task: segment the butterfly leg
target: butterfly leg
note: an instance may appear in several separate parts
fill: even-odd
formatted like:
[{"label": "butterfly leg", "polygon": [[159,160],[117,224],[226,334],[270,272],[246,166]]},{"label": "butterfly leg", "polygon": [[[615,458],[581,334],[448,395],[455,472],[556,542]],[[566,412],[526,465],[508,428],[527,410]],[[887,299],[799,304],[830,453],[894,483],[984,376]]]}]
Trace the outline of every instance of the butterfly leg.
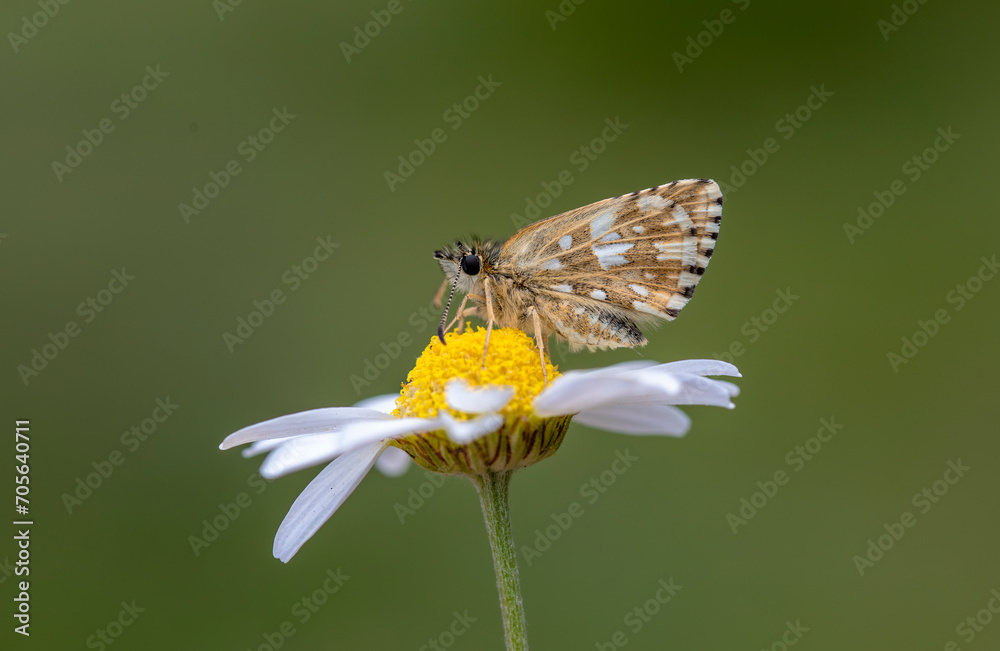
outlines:
[{"label": "butterfly leg", "polygon": [[[469,316],[479,316],[479,307],[470,307],[465,310],[465,314],[462,314],[463,318]],[[484,304],[486,303],[486,299],[478,294],[466,294],[466,297]],[[458,321],[458,334],[462,334],[465,329],[465,321]]]},{"label": "butterfly leg", "polygon": [[457,334],[461,334],[464,330],[466,322],[463,318],[470,316],[474,316],[478,314],[478,308],[474,307],[470,307],[465,310],[464,314],[462,314],[462,318],[459,322],[457,330]]},{"label": "butterfly leg", "polygon": [[490,278],[487,276],[483,278],[483,291],[485,299],[486,309],[487,330],[485,340],[483,362],[483,366],[485,369],[489,341],[494,321],[494,316],[490,284]]},{"label": "butterfly leg", "polygon": [[444,332],[448,332],[458,321],[459,327],[456,333],[461,334],[463,328],[464,322],[462,319],[466,316],[465,311],[465,306],[469,298],[467,294],[460,304],[455,318],[451,321],[445,329]]},{"label": "butterfly leg", "polygon": [[547,387],[547,373],[544,354],[544,343],[542,333],[540,318],[536,308],[533,305],[530,309],[532,317],[534,329],[534,334],[539,354],[540,361],[543,374],[543,387]]},{"label": "butterfly leg", "polygon": [[443,296],[446,289],[449,283],[447,276],[443,281],[441,285],[434,295],[433,300],[433,305],[437,308],[441,308],[443,304]]}]

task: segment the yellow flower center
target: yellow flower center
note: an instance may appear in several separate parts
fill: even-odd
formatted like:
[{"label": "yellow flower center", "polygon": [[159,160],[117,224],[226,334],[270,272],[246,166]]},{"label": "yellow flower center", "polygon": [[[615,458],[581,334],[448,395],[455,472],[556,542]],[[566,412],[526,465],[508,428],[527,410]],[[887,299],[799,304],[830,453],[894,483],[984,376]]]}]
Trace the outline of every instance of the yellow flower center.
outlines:
[{"label": "yellow flower center", "polygon": [[[409,374],[396,403],[398,416],[428,418],[436,416],[441,409],[461,420],[472,416],[451,409],[445,402],[444,387],[452,378],[461,378],[471,386],[502,385],[515,387],[514,397],[500,413],[508,417],[531,417],[531,401],[545,388],[540,358],[534,342],[525,332],[514,329],[494,329],[491,333],[485,367],[483,361],[486,332],[483,327],[458,334],[450,332],[445,335],[446,345],[435,337],[424,350]],[[549,383],[560,375],[545,354],[546,369]]]},{"label": "yellow flower center", "polygon": [[[446,474],[481,475],[488,471],[506,471],[530,465],[555,453],[562,441],[571,417],[565,416],[544,419],[534,415],[531,406],[533,400],[546,386],[538,351],[533,340],[524,332],[514,329],[493,329],[484,366],[485,329],[479,328],[459,334],[447,333],[444,345],[435,337],[423,351],[403,385],[394,415],[398,417],[433,418],[443,411],[460,420],[472,419],[475,415],[455,411],[445,402],[445,386],[451,379],[460,378],[472,387],[492,385],[511,386],[515,391],[513,398],[499,413],[505,418],[500,430],[464,445],[456,444],[442,431],[417,434],[394,440],[391,444],[404,450],[423,468]],[[547,379],[550,383],[560,374],[545,354]]]}]

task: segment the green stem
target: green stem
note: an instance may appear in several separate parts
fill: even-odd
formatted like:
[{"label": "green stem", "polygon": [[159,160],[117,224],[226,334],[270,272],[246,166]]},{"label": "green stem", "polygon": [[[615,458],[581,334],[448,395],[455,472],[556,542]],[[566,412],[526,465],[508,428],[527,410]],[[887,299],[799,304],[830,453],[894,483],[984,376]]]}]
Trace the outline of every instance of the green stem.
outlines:
[{"label": "green stem", "polygon": [[528,651],[525,619],[516,559],[516,550],[513,540],[509,511],[508,489],[512,471],[498,472],[487,471],[485,475],[477,476],[473,480],[478,490],[493,556],[506,642],[507,651]]}]

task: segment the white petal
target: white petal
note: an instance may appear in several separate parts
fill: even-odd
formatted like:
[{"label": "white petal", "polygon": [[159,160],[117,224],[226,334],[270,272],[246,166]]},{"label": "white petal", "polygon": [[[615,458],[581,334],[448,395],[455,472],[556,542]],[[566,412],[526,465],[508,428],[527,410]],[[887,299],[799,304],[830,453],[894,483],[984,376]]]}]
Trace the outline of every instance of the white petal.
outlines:
[{"label": "white petal", "polygon": [[705,376],[726,375],[724,376],[742,377],[738,370],[734,365],[718,360],[711,360],[702,359],[698,360],[685,360],[672,362],[659,365],[659,368],[672,372]]},{"label": "white petal", "polygon": [[387,414],[373,409],[349,408],[325,408],[306,411],[279,417],[246,427],[226,437],[219,447],[224,450],[246,443],[263,440],[326,432],[346,423],[362,420],[385,419]]},{"label": "white petal", "polygon": [[659,366],[658,362],[650,360],[632,360],[611,365],[607,367],[593,369],[589,369],[581,371],[573,371],[576,372],[596,373],[605,374],[612,374]]},{"label": "white petal", "polygon": [[642,364],[618,365],[594,371],[571,371],[558,378],[533,401],[533,408],[538,415],[544,417],[573,414],[621,405],[656,405],[697,404],[734,408],[730,398],[739,393],[735,385],[681,370],[727,374],[737,373],[735,366],[716,360],[687,360],[668,364]]},{"label": "white petal", "polygon": [[466,444],[476,439],[496,431],[504,424],[505,418],[498,414],[489,414],[465,421],[457,421],[446,412],[441,412],[438,417],[441,421],[450,439],[459,444]]},{"label": "white petal", "polygon": [[394,394],[385,394],[368,398],[354,404],[353,407],[358,408],[365,408],[377,410],[390,415],[396,408],[396,401],[400,396],[399,392]]},{"label": "white petal", "polygon": [[266,452],[269,452],[275,448],[295,438],[288,439],[270,439],[255,442],[241,451],[241,455],[245,458],[250,458]]},{"label": "white petal", "polygon": [[[329,461],[344,452],[344,445],[341,439],[336,434],[326,434],[307,435],[281,440],[281,444],[269,454],[260,467],[260,474],[267,479],[274,479],[308,467]],[[383,440],[384,437],[375,437],[373,441],[367,441],[367,443]]]},{"label": "white petal", "polygon": [[378,458],[375,465],[378,470],[383,474],[390,477],[396,477],[400,476],[406,472],[411,464],[411,458],[407,453],[400,449],[389,445]]},{"label": "white petal", "polygon": [[616,406],[593,410],[586,410],[574,416],[573,421],[596,428],[624,434],[648,435],[652,434],[661,435],[683,436],[690,428],[690,419],[682,410],[666,405],[630,405],[626,406]]},{"label": "white petal", "polygon": [[383,449],[385,443],[377,442],[342,456],[331,463],[307,486],[295,501],[278,529],[273,546],[273,555],[283,562],[288,562],[302,546],[333,514],[344,502],[370,470]]},{"label": "white petal", "polygon": [[740,387],[730,382],[722,380],[715,380],[716,383],[724,387],[728,392],[731,397],[737,397],[740,393]]},{"label": "white petal", "polygon": [[[680,381],[681,389],[670,402],[670,404],[705,405],[734,408],[731,398],[730,389],[733,385],[729,383],[711,379],[696,375],[672,373],[672,377]],[[650,375],[657,374],[656,370],[644,371]]]},{"label": "white petal", "polygon": [[404,419],[388,418],[387,419],[362,421],[347,424],[335,432],[313,435],[300,436],[289,440],[271,452],[261,467],[260,472],[264,478],[273,479],[332,459],[338,456],[385,439],[441,429],[442,425],[437,419],[408,418]]},{"label": "white petal", "polygon": [[479,387],[471,387],[463,379],[455,378],[447,383],[445,387],[445,399],[450,408],[460,412],[474,414],[497,412],[504,408],[515,395],[515,388],[511,386],[494,385]]},{"label": "white petal", "polygon": [[679,375],[660,371],[658,366],[631,372],[625,377],[649,386],[654,387],[662,391],[663,398],[672,402],[674,397],[680,395],[684,388]]},{"label": "white petal", "polygon": [[645,381],[636,375],[639,371],[614,374],[579,372],[571,371],[557,378],[533,400],[533,408],[536,414],[543,417],[575,414],[587,410],[625,404],[669,404],[680,388],[679,384],[666,377],[651,377]]}]

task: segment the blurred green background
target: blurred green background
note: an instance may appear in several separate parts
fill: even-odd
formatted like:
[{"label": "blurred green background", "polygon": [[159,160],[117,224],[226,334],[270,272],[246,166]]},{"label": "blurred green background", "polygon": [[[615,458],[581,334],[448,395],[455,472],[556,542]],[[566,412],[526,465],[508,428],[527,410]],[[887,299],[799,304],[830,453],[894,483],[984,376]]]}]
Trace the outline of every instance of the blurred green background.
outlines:
[{"label": "blurred green background", "polygon": [[[260,485],[256,462],[216,449],[225,434],[265,418],[396,391],[433,328],[421,314],[441,279],[430,252],[458,237],[512,235],[530,199],[547,204],[542,217],[676,178],[713,177],[725,185],[726,207],[719,247],[694,302],[642,350],[555,355],[564,370],[645,357],[662,361],[731,355],[744,375],[735,411],[694,407],[692,432],[683,439],[633,438],[573,427],[558,456],[519,474],[511,489],[515,537],[525,547],[575,501],[585,513],[521,573],[533,649],[632,649],[774,649],[999,648],[990,591],[1000,587],[997,365],[1000,281],[993,278],[1000,232],[992,199],[998,146],[996,2],[674,3],[248,2],[14,2],[0,8],[3,136],[0,271],[3,286],[2,415],[11,457],[15,419],[31,420],[32,636],[13,634],[13,534],[3,536],[4,648],[101,648],[94,637],[131,601],[144,610],[109,649],[259,649],[287,620],[295,630],[282,649],[421,649],[431,640],[463,649],[501,649],[502,633],[488,546],[475,494],[467,482],[450,478],[403,524],[394,510],[429,480],[414,468],[396,480],[374,473],[287,566],[271,558],[272,538],[289,505],[319,469]],[[243,492],[251,504],[197,555],[188,541]],[[579,491],[626,450],[639,460],[591,505]],[[224,337],[278,288],[286,299],[245,341],[227,346]],[[295,607],[338,569],[351,578],[305,622]],[[67,507],[65,495],[115,453],[124,460],[85,501]],[[401,182],[385,178],[439,127],[447,137]],[[238,170],[197,215],[180,210],[232,161]],[[168,398],[178,407],[144,440],[122,436]],[[416,341],[360,386],[367,366],[404,333]],[[326,236],[340,247],[295,283],[290,275]],[[66,343],[38,374],[22,373],[51,336]],[[451,108],[476,92],[483,78],[495,86],[464,118]],[[477,619],[456,640],[446,636],[457,611]],[[663,607],[653,602],[661,578],[682,589]],[[627,126],[611,142],[599,142],[607,119]],[[115,271],[135,277],[117,294],[106,292]],[[952,485],[943,481],[950,461],[970,467]],[[13,501],[13,464],[6,458],[0,480]],[[888,533],[907,511],[913,516],[898,541]],[[573,180],[538,199],[565,169]],[[820,442],[821,418],[843,427]],[[71,320],[77,336],[59,337]]]}]

